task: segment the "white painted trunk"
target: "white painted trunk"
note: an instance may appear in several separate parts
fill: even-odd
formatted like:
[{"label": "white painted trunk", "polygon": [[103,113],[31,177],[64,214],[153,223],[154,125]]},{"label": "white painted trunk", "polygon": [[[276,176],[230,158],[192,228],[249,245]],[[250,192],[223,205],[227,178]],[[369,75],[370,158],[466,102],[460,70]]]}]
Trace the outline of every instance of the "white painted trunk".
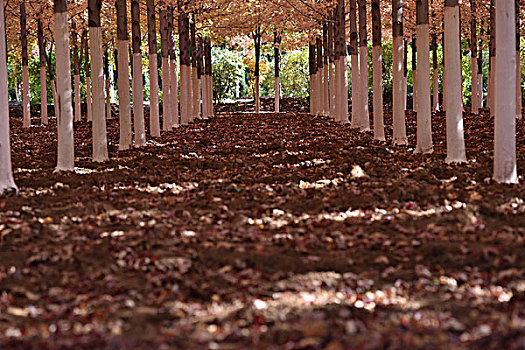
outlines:
[{"label": "white painted trunk", "polygon": [[170,88],[170,72],[169,70],[170,66],[169,61],[171,60],[167,57],[162,57],[162,81],[163,103],[163,130],[167,131],[171,130],[172,123],[171,118],[172,120],[171,106],[172,100],[170,96],[171,93]]},{"label": "white painted trunk", "polygon": [[466,162],[465,142],[464,142],[462,93],[460,49],[459,16],[459,6],[452,7],[444,6],[444,26],[445,30],[444,34],[445,44],[445,66],[447,69],[447,91],[446,128],[447,150],[446,163],[459,163]]},{"label": "white painted trunk", "polygon": [[414,69],[412,73],[413,83],[413,100],[412,98],[413,104],[413,111],[417,113],[418,101],[418,87],[417,82],[418,84],[417,75],[417,68],[415,71]]},{"label": "white painted trunk", "polygon": [[361,131],[366,131],[370,130],[370,124],[369,109],[368,102],[369,104],[368,93],[368,56],[367,47],[361,46],[359,48],[360,53],[359,54],[360,67],[359,69],[360,89],[360,93],[362,113],[362,119],[360,123],[359,127]]},{"label": "white painted trunk", "polygon": [[106,100],[106,117],[107,119],[111,119],[112,118],[111,109],[111,102],[110,87],[110,83],[109,76],[105,81],[105,88],[106,94],[105,92]]},{"label": "white painted trunk", "polygon": [[170,116],[171,123],[171,127],[174,128],[179,127],[179,122],[178,99],[178,92],[177,69],[177,60],[170,60],[170,107],[171,117]]},{"label": "white painted trunk", "polygon": [[329,73],[328,64],[323,65],[323,113],[326,117],[330,115],[330,105],[329,84]]},{"label": "white painted trunk", "polygon": [[181,123],[183,125],[187,125],[190,121],[192,109],[192,105],[191,74],[191,70],[190,66],[185,65],[181,65],[180,68],[181,79],[180,88],[180,101]]},{"label": "white painted trunk", "polygon": [[489,78],[488,97],[488,101],[490,112],[490,116],[494,118],[495,108],[495,90],[494,92],[495,84],[495,74],[497,61],[495,57],[491,57],[490,60],[492,69],[490,69],[489,74]]},{"label": "white painted trunk", "polygon": [[383,92],[382,69],[382,47],[377,45],[373,47],[373,107],[374,129],[374,139],[382,141],[386,140],[385,139],[384,127],[383,112]]},{"label": "white painted trunk", "polygon": [[76,121],[80,121],[81,119],[81,113],[80,84],[80,75],[74,75],[74,120]]},{"label": "white painted trunk", "polygon": [[310,96],[309,100],[310,110],[310,114],[314,115],[315,113],[315,74],[310,74],[309,77]]},{"label": "white painted trunk", "polygon": [[515,41],[514,0],[496,0],[496,55],[497,57],[495,69],[495,99],[494,103],[495,115],[495,129],[494,178],[497,182],[504,183],[518,183],[516,156],[516,95],[515,91],[516,67]]},{"label": "white painted trunk", "polygon": [[61,171],[74,170],[74,145],[73,122],[72,90],[71,87],[71,70],[69,36],[67,13],[55,13],[55,22],[56,68],[57,90],[55,103],[58,104],[59,112],[57,119],[57,136],[58,140],[57,155],[57,166],[56,170]]},{"label": "white painted trunk", "polygon": [[437,69],[433,69],[433,110],[437,112],[438,110],[439,112],[439,84],[438,69],[436,68]]},{"label": "white painted trunk", "polygon": [[212,76],[208,75],[207,74],[207,78],[208,86],[207,84],[208,94],[208,116],[211,117],[214,115],[213,94],[213,87]]},{"label": "white painted trunk", "polygon": [[204,119],[208,119],[208,90],[207,75],[203,74],[201,77],[202,82],[201,86],[202,104],[202,115]]},{"label": "white painted trunk", "polygon": [[30,102],[29,91],[29,75],[28,66],[23,66],[22,75],[22,99],[23,121],[23,127],[27,128],[31,126]]},{"label": "white painted trunk", "polygon": [[483,88],[483,74],[478,74],[478,94],[479,98],[478,102],[479,104],[479,108],[483,108],[484,103]]},{"label": "white painted trunk", "polygon": [[406,94],[406,90],[403,89],[405,79],[403,75],[403,61],[404,57],[403,46],[403,38],[397,36],[393,38],[393,141],[394,145],[407,145],[408,143],[406,132],[405,116]]},{"label": "white painted trunk", "polygon": [[278,113],[280,112],[280,92],[281,94],[280,87],[280,77],[275,77],[275,96],[274,100],[275,112]]},{"label": "white painted trunk", "polygon": [[160,137],[160,129],[159,106],[159,96],[158,75],[158,71],[157,54],[149,54],[149,64],[150,86],[150,135],[153,137]]},{"label": "white painted trunk", "polygon": [[335,119],[336,113],[336,109],[335,105],[337,100],[336,98],[336,94],[335,73],[335,65],[333,62],[329,63],[329,94],[330,116]]},{"label": "white painted trunk", "polygon": [[477,73],[477,58],[475,57],[471,57],[471,72],[475,73],[471,74],[471,112],[474,114],[478,114],[479,110],[478,93],[479,90],[477,84],[478,86],[477,76],[476,71]]},{"label": "white painted trunk", "polygon": [[339,72],[340,77],[338,90],[340,91],[339,94],[340,98],[338,103],[340,116],[339,117],[339,121],[344,124],[349,123],[348,114],[348,83],[347,60],[346,55],[345,55],[336,60],[336,68]]},{"label": "white painted trunk", "polygon": [[92,106],[91,85],[91,79],[90,77],[86,77],[86,94],[87,114],[87,121],[90,122],[92,121]]},{"label": "white painted trunk", "polygon": [[127,40],[117,40],[117,50],[118,54],[117,58],[118,62],[118,76],[117,83],[119,106],[119,124],[120,129],[119,150],[126,150],[131,148],[132,144],[131,119],[130,100],[129,77],[129,59],[128,55],[129,43]]},{"label": "white painted trunk", "polygon": [[407,109],[407,93],[408,81],[407,76],[403,76],[402,78],[402,82],[403,86],[402,87],[402,91],[403,109],[405,112]]},{"label": "white painted trunk", "polygon": [[193,66],[192,71],[192,98],[193,102],[192,111],[192,120],[196,118],[200,118],[200,101],[201,97],[200,96],[200,86],[198,77],[197,68]]},{"label": "white painted trunk", "polygon": [[430,99],[430,83],[429,38],[429,24],[418,25],[416,29],[417,41],[417,59],[418,67],[416,75],[416,87],[418,91],[416,96],[417,106],[417,136],[415,153],[429,154],[433,152],[432,137],[431,110]]},{"label": "white painted trunk", "polygon": [[144,115],[143,96],[142,66],[142,53],[133,53],[133,72],[132,83],[133,105],[134,138],[135,142],[135,147],[141,147],[146,144]]},{"label": "white painted trunk", "polygon": [[53,105],[54,109],[55,117],[58,123],[60,111],[59,105],[57,97],[56,85],[55,80],[51,80],[51,84],[53,99]]},{"label": "white painted trunk", "polygon": [[12,172],[10,144],[9,117],[8,84],[8,75],[6,61],[7,63],[6,51],[6,37],[4,15],[4,6],[0,6],[0,62],[3,62],[0,66],[0,195],[12,191],[17,191],[17,187],[14,181]]},{"label": "white painted trunk", "polygon": [[49,124],[48,123],[48,112],[47,107],[48,109],[47,100],[47,92],[46,73],[45,66],[41,66],[40,69],[40,73],[41,95],[41,123],[45,125]]},{"label": "white painted trunk", "polygon": [[93,134],[93,161],[98,162],[102,162],[108,160],[107,140],[106,131],[105,106],[103,65],[102,36],[101,27],[90,27],[89,29],[91,64],[91,74],[93,90],[92,92],[93,120],[93,124],[92,128]]},{"label": "white painted trunk", "polygon": [[254,88],[255,100],[255,113],[260,113],[260,85],[259,81],[260,77],[259,76],[255,76]]},{"label": "white painted trunk", "polygon": [[355,55],[351,55],[351,81],[352,101],[351,128],[359,128],[361,122],[363,109],[361,108],[361,104],[362,100],[360,96],[361,95],[360,82],[359,62],[359,58],[357,54],[353,54]]},{"label": "white painted trunk", "polygon": [[519,120],[522,116],[522,101],[521,82],[521,69],[520,52],[516,50],[516,116]]}]

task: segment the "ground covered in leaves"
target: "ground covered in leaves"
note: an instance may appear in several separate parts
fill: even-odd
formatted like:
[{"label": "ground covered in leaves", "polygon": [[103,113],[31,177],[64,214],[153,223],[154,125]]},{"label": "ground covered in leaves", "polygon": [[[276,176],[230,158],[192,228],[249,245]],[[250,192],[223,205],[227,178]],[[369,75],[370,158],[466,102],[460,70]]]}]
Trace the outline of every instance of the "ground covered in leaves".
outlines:
[{"label": "ground covered in leaves", "polygon": [[[110,160],[101,164],[91,162],[90,129],[87,122],[75,123],[76,172],[53,174],[56,156],[56,124],[23,130],[19,118],[12,121],[13,166],[20,196],[0,199],[0,349],[318,349],[435,348],[525,349],[525,187],[521,185],[498,185],[491,181],[493,122],[485,111],[481,116],[464,115],[469,164],[445,165],[445,115],[433,116],[435,151],[433,155],[413,155],[415,118],[407,112],[410,148],[373,141],[371,133],[361,133],[327,119],[308,115],[303,101],[286,101],[295,112],[253,114],[222,106],[216,117],[171,131],[140,149],[117,152],[118,119],[108,120]],[[525,172],[524,121],[518,121],[518,171]],[[386,112],[386,125],[391,125],[391,115]]]}]

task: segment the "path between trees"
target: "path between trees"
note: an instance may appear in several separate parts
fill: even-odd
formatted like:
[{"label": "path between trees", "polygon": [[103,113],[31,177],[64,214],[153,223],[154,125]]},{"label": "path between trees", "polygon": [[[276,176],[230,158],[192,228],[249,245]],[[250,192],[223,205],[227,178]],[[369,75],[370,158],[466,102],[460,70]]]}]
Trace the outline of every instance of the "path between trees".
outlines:
[{"label": "path between trees", "polygon": [[[371,134],[302,113],[254,114],[227,113],[168,133],[141,149],[117,153],[118,119],[108,120],[109,161],[98,165],[90,161],[91,133],[85,122],[75,124],[76,174],[52,174],[56,156],[55,125],[22,129],[21,121],[12,121],[13,167],[21,196],[0,199],[0,349],[19,348],[29,344],[42,348],[137,348],[236,349],[240,348],[311,349],[372,348],[412,348],[420,346],[497,348],[520,348],[525,340],[525,245],[524,186],[498,185],[491,181],[493,122],[487,114],[465,116],[468,165],[454,166],[445,165],[445,118],[441,113],[434,118],[435,154],[414,156],[413,150],[373,141]],[[524,143],[518,142],[518,168],[524,169]],[[408,115],[409,135],[415,135],[415,117]],[[523,120],[518,120],[518,140],[523,140]],[[391,114],[385,113],[386,125],[391,125]],[[392,129],[387,128],[387,140],[391,140]]]}]

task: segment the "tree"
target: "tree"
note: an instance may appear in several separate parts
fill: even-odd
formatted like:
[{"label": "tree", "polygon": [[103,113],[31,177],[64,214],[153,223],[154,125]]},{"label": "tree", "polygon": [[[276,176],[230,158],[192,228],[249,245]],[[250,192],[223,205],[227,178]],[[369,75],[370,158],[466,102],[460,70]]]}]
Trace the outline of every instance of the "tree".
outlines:
[{"label": "tree", "polygon": [[382,38],[381,35],[382,31],[381,24],[381,12],[379,0],[373,0],[371,5],[372,11],[373,41],[373,107],[374,129],[374,138],[383,141],[385,140],[383,115],[383,92],[382,69],[382,49],[381,42]]},{"label": "tree", "polygon": [[359,95],[361,100],[360,105],[362,118],[358,124],[361,131],[366,131],[370,130],[368,99],[368,60],[367,37],[367,27],[366,20],[367,22],[366,7],[366,0],[358,0],[359,16],[359,82],[360,93]]},{"label": "tree", "polygon": [[143,92],[142,65],[141,40],[140,17],[140,6],[138,0],[131,0],[132,32],[133,62],[132,90],[133,102],[134,133],[135,147],[141,147],[146,144],[144,120],[144,112],[143,101],[144,97]]},{"label": "tree", "polygon": [[89,24],[89,33],[91,60],[91,74],[93,86],[92,104],[93,118],[92,130],[93,138],[93,161],[98,162],[105,162],[108,158],[106,130],[105,108],[104,85],[102,41],[102,33],[100,15],[102,0],[89,0],[88,4]]},{"label": "tree", "polygon": [[155,8],[155,4],[154,0],[146,0],[147,10],[148,41],[149,56],[150,92],[150,135],[153,137],[160,137],[159,103],[158,69],[157,52],[156,23]]},{"label": "tree", "polygon": [[21,33],[22,65],[22,99],[23,121],[23,127],[30,127],[31,125],[30,99],[29,92],[29,82],[28,59],[28,52],[27,29],[27,22],[25,0],[22,0],[20,4],[20,19]]},{"label": "tree", "polygon": [[47,98],[47,92],[46,69],[46,63],[45,52],[44,37],[42,23],[40,16],[37,20],[37,35],[39,52],[40,74],[41,98],[40,97],[41,109],[41,123],[47,126],[48,122],[48,113],[47,109],[48,105]]},{"label": "tree", "polygon": [[429,13],[428,0],[416,0],[416,11],[417,25],[416,29],[417,37],[417,53],[418,69],[416,79],[416,86],[418,90],[417,99],[417,136],[415,153],[433,153],[432,136],[430,96],[430,74],[429,51]]},{"label": "tree", "polygon": [[73,117],[73,113],[71,83],[71,70],[69,36],[66,0],[54,0],[55,24],[56,60],[57,94],[57,98],[54,102],[58,102],[59,108],[59,114],[57,117],[58,140],[57,159],[57,171],[64,171],[73,170],[74,166]]},{"label": "tree", "polygon": [[130,100],[129,77],[129,59],[128,55],[129,47],[129,43],[127,19],[127,0],[116,0],[115,4],[116,8],[117,24],[117,60],[118,70],[117,85],[119,101],[119,117],[120,129],[119,150],[125,150],[130,149],[132,145]]},{"label": "tree", "polygon": [[447,97],[446,119],[447,125],[446,131],[447,141],[447,163],[458,163],[466,161],[465,145],[463,131],[463,115],[461,71],[459,20],[460,13],[458,0],[446,0],[444,4],[444,18],[445,40],[444,44],[446,48],[445,55],[445,64],[447,71],[447,83],[448,87],[446,91]]},{"label": "tree", "polygon": [[10,138],[9,131],[9,113],[8,90],[7,54],[6,41],[5,21],[4,18],[4,6],[0,6],[0,90],[0,174],[0,195],[15,192],[18,190],[13,178],[11,162]]},{"label": "tree", "polygon": [[496,0],[495,15],[496,35],[495,40],[496,50],[495,54],[497,58],[495,69],[495,99],[494,103],[495,120],[494,141],[495,145],[494,158],[494,180],[503,183],[518,183],[516,157],[516,141],[515,137],[516,125],[516,97],[515,90],[516,68],[516,56],[515,51],[516,45],[515,41],[516,37],[515,21],[508,18],[514,18],[515,10],[514,0]]},{"label": "tree", "polygon": [[173,37],[174,27],[174,23],[173,8],[171,5],[168,10],[168,48],[170,60],[170,72],[169,76],[170,86],[170,107],[171,115],[170,119],[172,128],[179,126],[179,114],[178,91],[177,64]]},{"label": "tree", "polygon": [[171,130],[172,119],[170,89],[170,73],[169,42],[168,17],[167,9],[164,3],[161,3],[160,14],[160,27],[162,66],[162,82],[163,104],[162,112],[163,116],[163,130],[166,131]]},{"label": "tree", "polygon": [[183,7],[182,1],[178,0],[179,18],[179,39],[180,61],[180,100],[181,124],[185,125],[190,122],[192,114],[192,98],[191,79],[190,56],[189,18]]},{"label": "tree", "polygon": [[392,5],[393,27],[392,26],[393,36],[393,143],[397,145],[406,145],[408,142],[406,130],[404,104],[403,87],[403,17],[401,0],[393,0]]}]

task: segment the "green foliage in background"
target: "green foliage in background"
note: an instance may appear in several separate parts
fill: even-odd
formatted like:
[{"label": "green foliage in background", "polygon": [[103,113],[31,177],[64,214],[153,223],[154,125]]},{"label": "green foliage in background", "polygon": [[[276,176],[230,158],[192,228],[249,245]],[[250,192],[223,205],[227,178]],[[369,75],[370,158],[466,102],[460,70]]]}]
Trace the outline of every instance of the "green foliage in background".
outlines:
[{"label": "green foliage in background", "polygon": [[236,86],[241,83],[244,78],[246,68],[243,62],[242,56],[237,52],[218,47],[212,47],[212,58],[213,66],[212,77],[214,97],[218,102],[226,98],[235,98]]}]

